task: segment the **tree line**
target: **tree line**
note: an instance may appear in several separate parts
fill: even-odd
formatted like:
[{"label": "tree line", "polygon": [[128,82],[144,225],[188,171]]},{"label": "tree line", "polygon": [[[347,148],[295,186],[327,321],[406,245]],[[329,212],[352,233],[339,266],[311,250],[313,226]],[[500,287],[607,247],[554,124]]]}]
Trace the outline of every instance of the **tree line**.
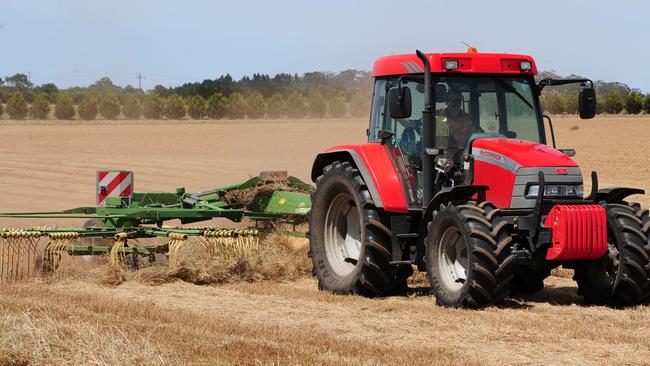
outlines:
[{"label": "tree line", "polygon": [[192,119],[290,118],[360,117],[369,114],[372,79],[368,73],[354,70],[349,70],[336,74],[314,72],[301,75],[279,74],[273,77],[258,73],[250,77],[246,76],[236,81],[229,75],[198,83],[188,83],[174,88],[158,85],[146,93],[129,85],[123,88],[116,85],[106,76],[88,87],[76,87],[60,90],[52,83],[34,87],[25,74],[17,74],[0,81],[0,116],[5,112],[12,119],[46,119],[51,115],[58,119],[73,119],[90,120],[100,117],[107,119],[125,118],[136,119],[143,117],[149,119],[178,119],[188,117]]},{"label": "tree line", "polygon": [[[73,119],[90,120],[98,118],[113,119],[121,118],[136,119],[143,117],[149,119],[178,119],[187,117],[193,119],[290,118],[361,117],[369,115],[373,80],[371,74],[365,71],[347,70],[340,73],[311,72],[302,75],[278,74],[272,77],[264,74],[256,74],[236,80],[229,75],[174,87],[156,86],[146,93],[132,86],[119,87],[105,76],[90,86],[61,89],[51,83],[35,86],[24,73],[0,79],[0,117],[5,113],[12,119],[46,119],[53,115],[56,119]],[[595,87],[597,94],[598,113],[615,114],[625,112],[629,114],[650,113],[650,94],[646,95],[623,84],[597,81]],[[578,84],[545,88],[541,98],[542,108],[547,114],[576,114],[578,109]],[[537,78],[558,77],[551,71],[541,73]]]},{"label": "tree line", "polygon": [[[618,82],[607,82],[600,80],[594,82],[594,88],[596,92],[597,106],[597,113],[618,114],[624,112],[628,114],[650,113],[650,93],[645,95],[638,90],[633,89],[625,84]],[[578,94],[581,87],[579,84],[568,84],[563,86],[546,87],[543,91],[540,99],[544,112],[552,114],[578,114]],[[538,75],[537,79],[548,78],[562,78],[552,71],[544,71]],[[571,75],[566,78],[581,78],[581,76],[575,75]]]}]

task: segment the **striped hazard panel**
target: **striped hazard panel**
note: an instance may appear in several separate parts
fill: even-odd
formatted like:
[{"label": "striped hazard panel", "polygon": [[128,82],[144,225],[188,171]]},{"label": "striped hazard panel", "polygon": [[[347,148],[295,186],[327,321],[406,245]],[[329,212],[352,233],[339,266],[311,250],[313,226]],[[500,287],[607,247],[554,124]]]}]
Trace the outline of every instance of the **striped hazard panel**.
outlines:
[{"label": "striped hazard panel", "polygon": [[131,198],[133,191],[133,173],[129,171],[97,171],[97,205],[103,205],[107,197],[112,197]]}]

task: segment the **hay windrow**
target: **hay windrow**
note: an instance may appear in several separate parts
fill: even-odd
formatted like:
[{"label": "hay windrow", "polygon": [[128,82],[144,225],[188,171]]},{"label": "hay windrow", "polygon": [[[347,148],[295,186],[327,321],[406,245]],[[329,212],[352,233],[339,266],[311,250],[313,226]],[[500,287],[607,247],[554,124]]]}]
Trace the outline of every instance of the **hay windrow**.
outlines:
[{"label": "hay windrow", "polygon": [[134,272],[110,268],[100,275],[97,282],[103,285],[114,287],[131,280],[151,285],[160,285],[178,280],[201,285],[239,282],[243,281],[250,282],[267,280],[272,281],[283,281],[292,280],[309,275],[311,268],[311,263],[307,254],[308,249],[304,243],[296,245],[296,239],[284,234],[272,233],[262,239],[259,245],[260,250],[244,255],[235,255],[231,252],[207,250],[198,240],[183,248],[179,262],[176,266],[170,268],[166,263],[146,267]]}]

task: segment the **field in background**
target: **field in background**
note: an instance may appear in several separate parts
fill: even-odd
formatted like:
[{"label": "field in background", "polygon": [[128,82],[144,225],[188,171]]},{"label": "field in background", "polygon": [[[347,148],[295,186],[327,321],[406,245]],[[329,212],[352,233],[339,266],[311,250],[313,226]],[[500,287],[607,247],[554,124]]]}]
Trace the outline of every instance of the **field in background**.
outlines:
[{"label": "field in background", "polygon": [[[0,286],[0,364],[25,361],[57,364],[65,362],[188,364],[275,363],[456,364],[550,363],[555,364],[642,364],[650,361],[650,339],[647,335],[650,308],[646,306],[622,311],[600,307],[583,308],[570,278],[550,277],[545,290],[535,296],[507,301],[503,306],[479,311],[440,309],[426,292],[423,281],[415,281],[410,296],[373,300],[318,292],[312,277],[285,283],[266,282],[200,286],[179,282],[153,287],[130,281],[115,288],[78,280]],[[285,170],[308,181],[313,156],[325,147],[341,143],[363,143],[367,119],[342,120],[218,121],[102,121],[87,123],[55,121],[0,121],[0,211],[58,209],[94,204],[96,169],[127,169],[135,171],[135,187],[137,191],[172,190],[183,184],[190,192],[244,179],[263,170]],[[616,185],[640,187],[650,191],[650,160],[646,153],[650,139],[650,117],[615,117],[582,121],[573,117],[554,117],[558,147],[575,148],[587,183],[590,170],[598,170],[601,187]],[[0,218],[0,226],[16,226],[16,222]],[[636,198],[646,206],[650,206],[650,196]],[[49,224],[53,221],[35,221],[23,224]]]}]

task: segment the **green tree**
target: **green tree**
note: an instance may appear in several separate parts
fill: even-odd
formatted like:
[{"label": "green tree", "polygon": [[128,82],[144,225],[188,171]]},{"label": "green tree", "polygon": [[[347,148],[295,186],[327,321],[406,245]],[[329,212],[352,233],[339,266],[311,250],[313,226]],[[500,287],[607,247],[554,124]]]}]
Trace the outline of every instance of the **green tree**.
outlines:
[{"label": "green tree", "polygon": [[9,77],[5,77],[5,82],[9,85],[17,89],[22,91],[26,89],[30,88],[34,85],[33,84],[29,79],[27,75],[22,73],[18,73],[14,75]]},{"label": "green tree", "polygon": [[55,116],[59,119],[65,119],[67,120],[72,119],[75,115],[75,111],[72,97],[67,93],[59,93],[55,107]]},{"label": "green tree", "polygon": [[350,114],[354,117],[368,117],[371,108],[370,103],[372,96],[368,93],[359,91],[351,95],[350,102]]},{"label": "green tree", "polygon": [[308,111],[308,105],[305,97],[301,93],[294,91],[288,96],[287,101],[287,108],[288,116],[292,118],[301,118],[305,117]]},{"label": "green tree", "polygon": [[249,118],[257,119],[264,118],[266,111],[266,105],[263,97],[259,92],[255,92],[250,95],[247,99],[246,113]]},{"label": "green tree", "polygon": [[131,119],[139,119],[142,114],[142,107],[140,101],[138,97],[132,94],[128,94],[124,99],[123,110],[125,117]]},{"label": "green tree", "polygon": [[[115,93],[108,92],[104,95],[99,104],[99,113],[105,118],[112,120],[118,117],[121,112],[121,107],[119,103],[118,99]],[[103,78],[99,80],[101,81],[103,79],[109,79],[107,78]]]},{"label": "green tree", "polygon": [[30,111],[32,118],[37,119],[47,119],[50,111],[50,104],[45,94],[39,92],[32,102],[30,107]]},{"label": "green tree", "polygon": [[346,102],[343,96],[339,94],[332,99],[329,103],[328,108],[328,114],[335,118],[341,118],[346,116],[346,112],[347,106]]},{"label": "green tree", "polygon": [[644,99],[644,108],[646,113],[649,114],[650,114],[650,93],[646,95]]},{"label": "green tree", "polygon": [[1,120],[3,113],[4,115],[4,108],[2,103],[0,101],[0,118]]},{"label": "green tree", "polygon": [[142,111],[145,118],[150,119],[158,119],[162,118],[163,102],[159,95],[154,93],[150,93],[145,96],[143,100]]},{"label": "green tree", "polygon": [[565,97],[564,99],[561,94],[556,92],[551,92],[541,96],[541,102],[543,111],[552,114],[560,114],[565,112],[567,108],[566,103]]},{"label": "green tree", "polygon": [[190,100],[188,104],[188,113],[192,119],[201,119],[206,114],[207,106],[205,99],[200,95],[194,95]]},{"label": "green tree", "polygon": [[208,98],[207,103],[207,114],[210,118],[219,119],[226,117],[227,107],[227,100],[225,96],[220,92],[216,92]]},{"label": "green tree", "polygon": [[182,97],[176,94],[172,94],[166,98],[164,105],[163,114],[169,119],[180,119],[185,116],[186,112],[186,106],[184,101]]},{"label": "green tree", "polygon": [[565,103],[564,103],[566,110],[565,108],[566,113],[571,114],[577,114],[578,112],[578,102],[579,96],[578,92],[573,92],[566,95],[565,96]]},{"label": "green tree", "polygon": [[78,107],[78,114],[81,120],[94,120],[98,113],[98,103],[97,99],[95,95],[91,93],[86,93]]},{"label": "green tree", "polygon": [[624,98],[624,106],[627,113],[632,114],[639,114],[643,110],[644,104],[644,100],[642,94],[636,91],[633,91]]},{"label": "green tree", "polygon": [[267,103],[267,112],[270,118],[275,119],[282,118],[286,116],[286,111],[287,105],[283,98],[279,93],[275,93],[269,99]]},{"label": "green tree", "polygon": [[55,103],[59,92],[59,90],[54,83],[46,83],[34,88],[34,91],[38,93],[44,93],[47,99],[50,103]]},{"label": "green tree", "polygon": [[11,118],[20,120],[24,119],[27,115],[28,111],[28,107],[27,102],[22,92],[18,91],[14,91],[11,95],[7,103],[6,110],[10,117]]},{"label": "green tree", "polygon": [[320,93],[316,92],[312,92],[308,99],[309,111],[309,116],[313,118],[324,118],[327,110],[327,104],[325,100]]},{"label": "green tree", "polygon": [[237,92],[232,92],[227,98],[227,114],[228,118],[233,119],[241,119],[245,117],[246,113],[246,102],[242,95]]},{"label": "green tree", "polygon": [[617,114],[621,112],[624,108],[623,99],[618,91],[614,90],[610,90],[604,97],[603,106],[604,112],[612,114]]}]

